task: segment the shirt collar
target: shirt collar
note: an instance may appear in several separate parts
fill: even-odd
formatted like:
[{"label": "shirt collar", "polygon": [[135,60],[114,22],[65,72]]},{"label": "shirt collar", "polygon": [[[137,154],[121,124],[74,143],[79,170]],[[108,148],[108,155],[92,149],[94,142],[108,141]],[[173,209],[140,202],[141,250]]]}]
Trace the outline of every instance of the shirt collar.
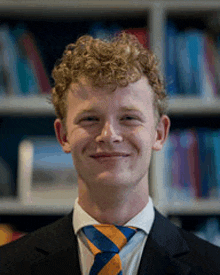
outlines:
[{"label": "shirt collar", "polygon": [[[132,226],[138,228],[142,230],[147,234],[149,234],[151,228],[155,217],[155,213],[152,201],[152,200],[149,196],[149,201],[147,205],[135,216],[129,221],[124,225],[127,226]],[[78,197],[75,201],[74,209],[73,214],[73,228],[76,235],[82,227],[90,225],[100,224],[98,221],[91,217],[88,213],[84,211],[78,203]]]}]

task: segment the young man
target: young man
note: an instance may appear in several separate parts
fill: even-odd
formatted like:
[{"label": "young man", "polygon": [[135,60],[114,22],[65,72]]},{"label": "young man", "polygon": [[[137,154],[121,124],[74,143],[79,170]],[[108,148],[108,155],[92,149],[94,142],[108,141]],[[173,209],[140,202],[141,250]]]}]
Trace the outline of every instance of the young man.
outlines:
[{"label": "young man", "polygon": [[[2,274],[99,274],[142,274],[151,275],[156,274],[203,275],[220,274],[219,256],[220,249],[174,226],[154,209],[148,190],[148,174],[152,152],[161,150],[169,134],[170,121],[166,113],[166,98],[163,85],[158,72],[154,56],[146,49],[142,47],[134,37],[126,34],[122,34],[110,42],[98,40],[88,36],[80,37],[76,43],[68,46],[59,64],[54,68],[53,75],[55,82],[52,97],[57,115],[54,125],[57,138],[65,153],[71,153],[78,176],[78,198],[75,203],[73,212],[57,222],[28,235],[17,241],[1,248]],[[118,248],[114,252],[99,248],[99,239],[102,244],[114,243]],[[119,244],[126,235],[126,241],[119,250]],[[91,234],[96,236],[94,243],[91,236]],[[103,228],[108,228],[107,234]]]}]

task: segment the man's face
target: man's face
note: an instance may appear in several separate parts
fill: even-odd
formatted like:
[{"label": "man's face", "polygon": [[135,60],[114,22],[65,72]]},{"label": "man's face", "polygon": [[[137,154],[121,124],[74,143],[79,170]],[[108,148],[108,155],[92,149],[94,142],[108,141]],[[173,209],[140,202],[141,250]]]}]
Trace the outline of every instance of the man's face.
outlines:
[{"label": "man's face", "polygon": [[79,184],[85,184],[91,187],[98,184],[98,186],[111,185],[121,187],[137,185],[140,181],[147,180],[152,150],[160,150],[167,136],[169,128],[169,120],[165,115],[161,120],[156,128],[155,114],[153,106],[153,94],[146,78],[142,77],[139,81],[132,83],[125,87],[118,87],[113,91],[106,86],[102,88],[93,87],[88,80],[82,78],[80,84],[72,84],[69,91],[67,101],[68,102],[66,124],[66,133],[59,119],[55,120],[55,128],[57,137],[65,152],[71,152],[75,167],[78,173]]}]

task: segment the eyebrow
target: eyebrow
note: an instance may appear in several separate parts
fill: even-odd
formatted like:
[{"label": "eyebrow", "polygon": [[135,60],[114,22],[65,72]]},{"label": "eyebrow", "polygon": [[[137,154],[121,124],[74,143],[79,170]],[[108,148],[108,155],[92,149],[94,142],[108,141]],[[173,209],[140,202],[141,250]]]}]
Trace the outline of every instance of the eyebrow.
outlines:
[{"label": "eyebrow", "polygon": [[126,106],[118,108],[123,111],[133,111],[142,112],[134,106]]},{"label": "eyebrow", "polygon": [[[121,111],[133,111],[142,112],[134,106],[123,106],[118,109]],[[91,108],[81,110],[77,115],[81,115],[85,113],[97,112],[96,111],[98,110],[94,107],[91,107]]]},{"label": "eyebrow", "polygon": [[84,109],[80,111],[77,115],[78,116],[79,116],[85,113],[89,113],[97,111],[93,106],[92,108]]}]

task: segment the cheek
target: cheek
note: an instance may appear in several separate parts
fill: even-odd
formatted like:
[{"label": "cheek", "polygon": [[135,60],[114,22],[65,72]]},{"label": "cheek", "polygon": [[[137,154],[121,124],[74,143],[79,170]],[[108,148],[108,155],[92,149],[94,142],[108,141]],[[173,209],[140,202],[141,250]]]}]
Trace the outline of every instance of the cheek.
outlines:
[{"label": "cheek", "polygon": [[85,130],[83,129],[77,129],[71,133],[70,142],[70,143],[72,154],[75,157],[82,153],[84,153],[84,151],[89,150],[87,149],[93,145],[91,144],[93,144],[91,135]]},{"label": "cheek", "polygon": [[152,132],[143,127],[143,128],[136,129],[129,137],[130,142],[136,149],[140,154],[144,154],[145,152],[150,150],[152,146],[154,139],[155,135],[152,136]]}]

